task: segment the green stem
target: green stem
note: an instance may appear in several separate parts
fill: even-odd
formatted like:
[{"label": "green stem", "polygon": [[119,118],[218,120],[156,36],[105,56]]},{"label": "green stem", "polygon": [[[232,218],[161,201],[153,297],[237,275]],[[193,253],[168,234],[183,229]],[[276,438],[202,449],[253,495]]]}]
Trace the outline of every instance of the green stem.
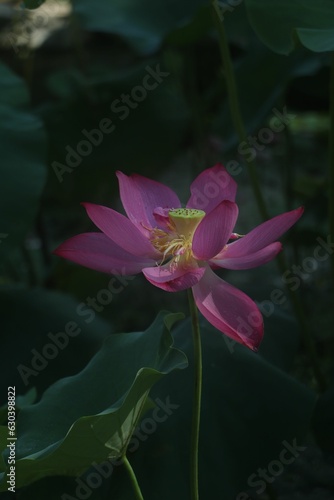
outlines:
[{"label": "green stem", "polygon": [[[329,212],[330,230],[331,240],[334,241],[334,52],[331,55],[331,67],[330,86],[329,90],[330,98],[330,121],[329,144]],[[334,252],[332,255],[332,262],[333,284],[334,282]]]},{"label": "green stem", "polygon": [[206,136],[203,125],[205,121],[203,118],[203,103],[199,92],[196,59],[196,52],[195,54],[192,47],[190,50],[185,51],[184,62],[184,80],[185,96],[188,101],[189,108],[191,111],[191,119],[193,134],[193,141],[195,154],[197,158],[193,164],[192,173],[195,178],[202,170],[208,167],[206,160],[206,154],[204,151],[204,145]]},{"label": "green stem", "polygon": [[[219,5],[217,0],[212,0],[213,17],[216,26],[219,38],[219,44],[224,71],[231,114],[234,126],[240,142],[247,141],[247,135],[240,108],[237,88],[234,71],[226,34],[224,24],[220,17]],[[288,291],[297,320],[298,319],[305,348],[308,352],[310,361],[312,365],[314,376],[321,392],[326,388],[326,382],[321,370],[313,340],[312,334],[304,314],[303,307],[298,296],[287,286]],[[265,201],[261,191],[260,184],[258,180],[255,161],[247,161],[247,166],[250,178],[251,184],[261,216],[265,220],[269,219],[269,215]],[[282,274],[289,268],[283,254],[279,254],[277,259],[280,270]],[[334,220],[334,209],[332,204],[333,214],[333,222]],[[332,165],[334,165],[334,152],[333,155],[333,161]],[[334,195],[334,185],[332,192]]]},{"label": "green stem", "polygon": [[[224,73],[227,89],[232,120],[240,142],[247,141],[247,136],[240,109],[238,94],[234,71],[231,57],[226,35],[224,24],[220,17],[219,5],[217,0],[212,0],[213,12],[214,21],[216,25],[219,38],[219,46],[224,69]],[[261,215],[264,219],[268,219],[269,215],[266,206],[258,181],[255,162],[252,160],[247,162],[250,179],[252,187]]]},{"label": "green stem", "polygon": [[124,465],[126,469],[132,484],[134,492],[135,492],[137,500],[144,500],[144,498],[141,492],[136,476],[132,467],[129,461],[126,456],[125,454],[123,457],[123,465]]},{"label": "green stem", "polygon": [[194,388],[193,405],[192,422],[190,460],[190,475],[191,481],[190,485],[191,491],[191,500],[199,500],[198,477],[198,453],[199,439],[200,423],[201,403],[202,381],[202,354],[200,330],[197,309],[191,289],[188,289],[188,296],[192,325],[194,352],[194,369],[195,373],[194,378]]}]

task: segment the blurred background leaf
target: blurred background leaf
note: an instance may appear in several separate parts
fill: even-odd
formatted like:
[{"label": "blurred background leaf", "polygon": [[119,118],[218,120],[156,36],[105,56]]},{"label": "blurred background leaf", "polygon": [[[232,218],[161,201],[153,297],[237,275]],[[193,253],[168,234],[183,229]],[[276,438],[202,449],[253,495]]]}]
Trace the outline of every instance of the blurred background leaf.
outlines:
[{"label": "blurred background leaf", "polygon": [[297,46],[301,43],[307,48],[313,51],[318,52],[330,51],[334,49],[334,32],[333,25],[334,21],[333,0],[320,0],[316,2],[309,0],[274,0],[269,3],[264,0],[246,0],[246,4],[248,9],[250,20],[260,39],[273,51],[283,54],[288,54]]},{"label": "blurred background leaf", "polygon": [[117,0],[111,3],[106,0],[101,0],[96,8],[92,10],[91,5],[88,0],[73,0],[74,12],[79,18],[80,23],[84,28],[92,31],[112,33],[119,35],[123,38],[137,51],[144,54],[148,54],[157,50],[160,46],[165,36],[175,29],[188,24],[196,14],[199,8],[208,4],[206,0],[185,1],[181,3],[174,0],[162,1],[146,0],[140,3],[128,0],[126,1]]},{"label": "blurred background leaf", "polygon": [[6,242],[0,245],[0,257],[2,261],[11,252],[16,245],[22,242],[34,221],[39,204],[39,200],[46,180],[46,134],[42,123],[38,117],[25,109],[29,103],[29,96],[23,81],[2,64],[0,65],[0,145],[2,156],[0,171],[1,180],[0,187],[0,232],[6,236]]},{"label": "blurred background leaf", "polygon": [[[107,335],[111,332],[112,326],[98,317],[83,315],[79,302],[64,294],[36,288],[32,290],[19,286],[4,286],[0,289],[1,319],[3,331],[2,346],[4,374],[1,380],[1,392],[5,394],[7,386],[16,385],[17,395],[26,393],[28,388],[36,387],[39,395],[52,383],[62,376],[71,375],[82,369]],[[72,336],[66,334],[67,325],[74,323],[78,326],[70,329],[77,334]],[[56,344],[55,337],[59,333],[64,334],[68,341],[60,339],[60,348]],[[48,352],[47,345],[53,346],[50,350],[50,358],[44,354]],[[36,357],[36,365],[31,364]]]}]

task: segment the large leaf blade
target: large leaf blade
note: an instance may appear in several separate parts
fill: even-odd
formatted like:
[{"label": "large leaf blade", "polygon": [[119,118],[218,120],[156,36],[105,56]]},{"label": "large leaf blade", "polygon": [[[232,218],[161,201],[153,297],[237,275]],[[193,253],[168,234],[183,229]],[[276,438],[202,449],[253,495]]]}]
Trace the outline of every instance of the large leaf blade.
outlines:
[{"label": "large leaf blade", "polygon": [[[106,339],[101,349],[81,372],[74,376],[63,379],[57,382],[46,391],[40,402],[22,410],[19,416],[17,427],[17,487],[23,486],[43,477],[53,475],[71,475],[80,474],[95,461],[102,461],[123,455],[140,417],[151,405],[147,400],[149,390],[162,376],[177,368],[184,368],[187,363],[185,355],[173,346],[169,331],[180,315],[164,315],[160,313],[149,329],[144,332],[112,335]],[[4,481],[0,487],[5,487]]]}]

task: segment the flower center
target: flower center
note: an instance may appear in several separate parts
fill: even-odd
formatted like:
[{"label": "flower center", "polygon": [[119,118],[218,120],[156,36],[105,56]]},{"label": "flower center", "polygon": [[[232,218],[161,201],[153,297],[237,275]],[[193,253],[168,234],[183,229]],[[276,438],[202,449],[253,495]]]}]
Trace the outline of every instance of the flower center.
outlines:
[{"label": "flower center", "polygon": [[163,254],[163,258],[161,264],[170,256],[172,259],[172,265],[176,265],[181,263],[185,266],[189,265],[193,259],[192,252],[192,238],[197,227],[205,215],[205,212],[201,210],[184,208],[186,209],[179,208],[181,209],[170,210],[168,214],[169,219],[168,224],[168,231],[166,231],[156,228],[152,230],[152,234],[151,241],[154,247]]},{"label": "flower center", "polygon": [[176,229],[179,234],[183,234],[187,238],[192,238],[193,235],[198,225],[205,215],[205,212],[201,210],[184,208],[185,209],[180,208],[169,212],[169,216],[170,220],[174,223]]}]

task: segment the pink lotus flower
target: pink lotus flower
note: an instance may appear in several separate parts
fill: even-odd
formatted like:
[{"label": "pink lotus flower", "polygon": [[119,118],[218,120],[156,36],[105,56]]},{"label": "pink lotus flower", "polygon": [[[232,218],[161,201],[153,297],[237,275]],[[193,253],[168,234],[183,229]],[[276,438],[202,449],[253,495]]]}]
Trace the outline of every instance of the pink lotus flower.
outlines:
[{"label": "pink lotus flower", "polygon": [[235,202],[237,184],[222,165],[218,164],[202,172],[190,186],[191,196],[185,208],[181,208],[181,204],[176,194],[167,186],[139,175],[127,176],[121,172],[117,172],[121,199],[128,218],[109,208],[89,203],[83,204],[90,218],[102,232],[84,233],[69,239],[58,247],[56,254],[86,267],[107,273],[129,275],[142,272],[148,281],[157,287],[172,292],[192,288],[197,307],[211,324],[237,342],[256,350],[263,337],[263,319],[258,307],[247,295],[218,277],[211,269],[222,268],[239,270],[252,268],[266,263],[273,259],[283,247],[276,240],[299,219],[303,212],[303,207],[277,216],[259,225],[245,236],[241,237],[233,232],[238,215],[238,207]]}]

